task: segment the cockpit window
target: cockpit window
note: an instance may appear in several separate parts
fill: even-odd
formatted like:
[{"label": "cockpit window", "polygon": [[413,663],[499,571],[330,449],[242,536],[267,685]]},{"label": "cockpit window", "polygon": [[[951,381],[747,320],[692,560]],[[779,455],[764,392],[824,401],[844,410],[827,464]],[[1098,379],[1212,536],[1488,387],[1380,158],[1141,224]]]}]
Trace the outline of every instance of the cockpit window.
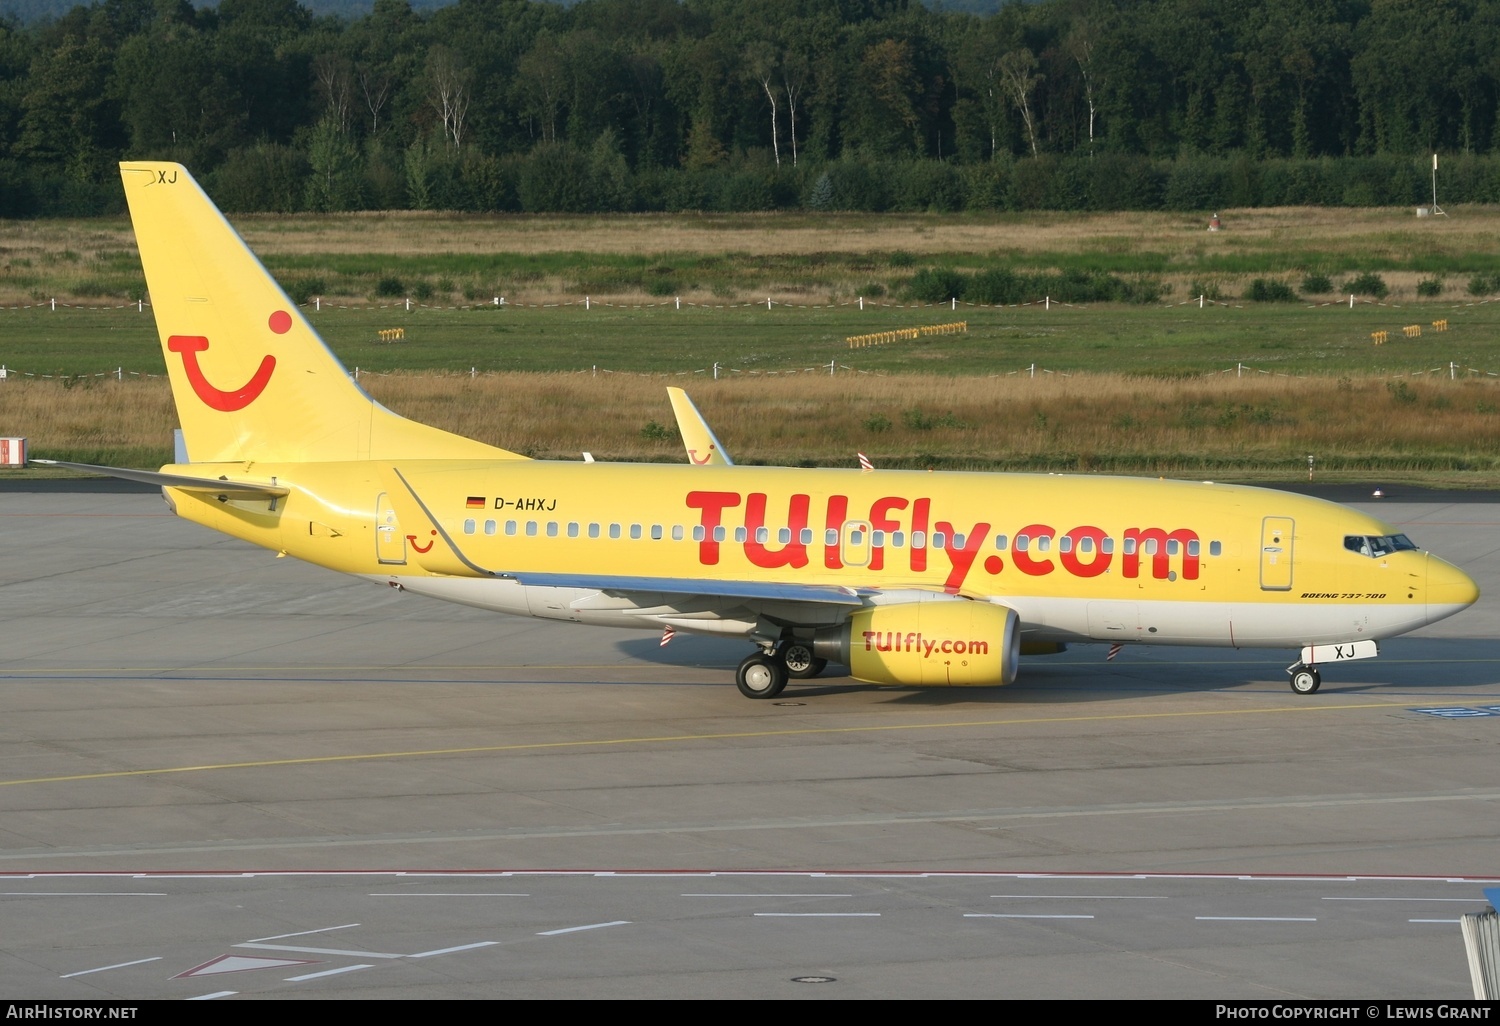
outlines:
[{"label": "cockpit window", "polygon": [[1383,557],[1393,552],[1418,549],[1404,533],[1386,536],[1372,536],[1350,535],[1344,537],[1344,547],[1348,550],[1372,558]]}]

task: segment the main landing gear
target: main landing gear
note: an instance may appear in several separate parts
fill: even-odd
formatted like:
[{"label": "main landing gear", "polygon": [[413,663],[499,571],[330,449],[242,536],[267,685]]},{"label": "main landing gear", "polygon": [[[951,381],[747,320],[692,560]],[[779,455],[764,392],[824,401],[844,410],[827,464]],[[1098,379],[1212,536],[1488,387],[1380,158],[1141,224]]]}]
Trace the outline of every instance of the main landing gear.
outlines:
[{"label": "main landing gear", "polygon": [[770,699],[779,695],[789,680],[787,668],[776,653],[768,654],[762,651],[757,651],[743,660],[739,666],[736,675],[737,687],[743,696],[753,699]]},{"label": "main landing gear", "polygon": [[784,642],[771,651],[757,651],[742,661],[736,673],[736,685],[743,696],[754,699],[770,699],[780,694],[790,679],[800,680],[815,677],[826,668],[827,660],[814,655],[811,645],[794,640]]},{"label": "main landing gear", "polygon": [[814,655],[810,644],[797,641],[788,641],[780,648],[780,655],[790,678],[799,680],[815,677],[826,668],[827,660]]},{"label": "main landing gear", "polygon": [[1310,695],[1317,692],[1321,684],[1320,672],[1316,669],[1299,662],[1288,668],[1290,679],[1290,686],[1293,692],[1299,695]]}]

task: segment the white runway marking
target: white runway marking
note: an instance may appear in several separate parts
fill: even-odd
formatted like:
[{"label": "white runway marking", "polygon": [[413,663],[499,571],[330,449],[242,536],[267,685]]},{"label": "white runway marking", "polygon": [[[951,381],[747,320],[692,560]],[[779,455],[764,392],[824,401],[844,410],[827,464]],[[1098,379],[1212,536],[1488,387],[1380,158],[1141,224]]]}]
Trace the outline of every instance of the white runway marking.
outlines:
[{"label": "white runway marking", "polygon": [[359,927],[360,922],[296,932],[253,939],[246,944],[257,944],[284,939]]},{"label": "white runway marking", "polygon": [[1194,920],[1203,921],[1242,922],[1317,922],[1317,918],[1305,917],[1257,917],[1235,916],[1196,916]]},{"label": "white runway marking", "polygon": [[1443,924],[1454,925],[1458,924],[1462,921],[1458,919],[1409,919],[1408,922],[1415,924]]},{"label": "white runway marking", "polygon": [[1079,919],[1092,920],[1096,916],[1081,914],[1008,914],[986,913],[965,913],[964,918],[994,918],[1017,919]]},{"label": "white runway marking", "polygon": [[619,925],[630,925],[630,921],[612,921],[601,923],[571,927],[537,933],[537,936],[554,936],[609,927]]},{"label": "white runway marking", "polygon": [[996,899],[1051,899],[1074,900],[1170,900],[1170,896],[1156,895],[1096,895],[1090,894],[1076,895],[997,894],[989,897]]},{"label": "white runway marking", "polygon": [[424,958],[470,950],[497,945],[498,941],[484,941],[469,944],[417,953],[407,956],[411,958]]},{"label": "white runway marking", "polygon": [[350,966],[322,971],[294,977],[286,978],[286,982],[304,982],[310,980],[342,974],[375,967],[370,964],[359,964]]},{"label": "white runway marking", "polygon": [[133,966],[161,960],[162,956],[154,956],[154,957],[89,969],[63,975],[59,978],[66,979],[104,971]]},{"label": "white runway marking", "polygon": [[362,958],[397,959],[408,956],[397,953],[385,953],[357,950],[331,949],[269,944],[253,942],[247,942],[234,945],[235,947],[288,952],[300,954],[323,955]]},{"label": "white runway marking", "polygon": [[198,1001],[201,1000],[211,1000],[223,997],[233,996],[239,993],[232,991],[223,991],[187,998],[186,1000]]},{"label": "white runway marking", "polygon": [[1466,898],[1434,898],[1412,897],[1369,897],[1347,896],[1336,897],[1328,896],[1320,900],[1337,901],[1394,902],[1446,902],[1477,903],[1484,899]]},{"label": "white runway marking", "polygon": [[461,892],[373,892],[367,896],[374,897],[427,897],[431,898],[454,897],[467,898],[490,897],[530,897],[531,894],[502,892],[481,892],[477,893]]},{"label": "white runway marking", "polygon": [[808,913],[786,912],[757,912],[752,914],[757,917],[803,917],[824,918],[847,917],[879,917],[883,914],[876,912],[830,912],[824,913],[816,912]]},{"label": "white runway marking", "polygon": [[163,897],[169,896],[164,892],[0,892],[0,897],[138,897],[142,896]]},{"label": "white runway marking", "polygon": [[730,898],[851,898],[852,894],[763,893],[683,893],[681,897]]}]

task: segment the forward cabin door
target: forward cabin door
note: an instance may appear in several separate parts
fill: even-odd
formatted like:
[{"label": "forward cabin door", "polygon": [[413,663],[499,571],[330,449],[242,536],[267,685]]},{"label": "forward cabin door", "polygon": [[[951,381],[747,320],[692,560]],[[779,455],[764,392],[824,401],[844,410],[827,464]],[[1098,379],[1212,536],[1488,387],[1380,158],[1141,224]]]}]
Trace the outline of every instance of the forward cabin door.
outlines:
[{"label": "forward cabin door", "polygon": [[1293,550],[1294,522],[1292,518],[1278,517],[1264,517],[1262,531],[1260,565],[1260,580],[1262,591],[1286,591],[1291,589],[1293,580]]}]

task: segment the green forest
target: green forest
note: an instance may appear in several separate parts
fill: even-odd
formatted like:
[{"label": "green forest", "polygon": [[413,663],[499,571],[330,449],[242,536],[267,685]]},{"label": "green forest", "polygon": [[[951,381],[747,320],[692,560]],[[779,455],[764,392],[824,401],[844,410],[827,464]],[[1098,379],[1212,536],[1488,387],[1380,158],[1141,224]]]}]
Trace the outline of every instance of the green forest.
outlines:
[{"label": "green forest", "polygon": [[1500,0],[1061,0],[1007,5],[988,15],[903,0],[585,0],[568,6],[524,0],[464,0],[431,10],[380,0],[367,15],[317,16],[294,0],[225,0],[201,11],[185,0],[101,0],[39,23],[0,22],[0,218],[115,213],[122,205],[115,164],[122,158],[174,159],[187,165],[227,211],[410,209],[551,212],[695,210],[1206,210],[1242,206],[1412,204],[1430,196],[1433,154],[1439,155],[1442,202],[1500,202]]}]

